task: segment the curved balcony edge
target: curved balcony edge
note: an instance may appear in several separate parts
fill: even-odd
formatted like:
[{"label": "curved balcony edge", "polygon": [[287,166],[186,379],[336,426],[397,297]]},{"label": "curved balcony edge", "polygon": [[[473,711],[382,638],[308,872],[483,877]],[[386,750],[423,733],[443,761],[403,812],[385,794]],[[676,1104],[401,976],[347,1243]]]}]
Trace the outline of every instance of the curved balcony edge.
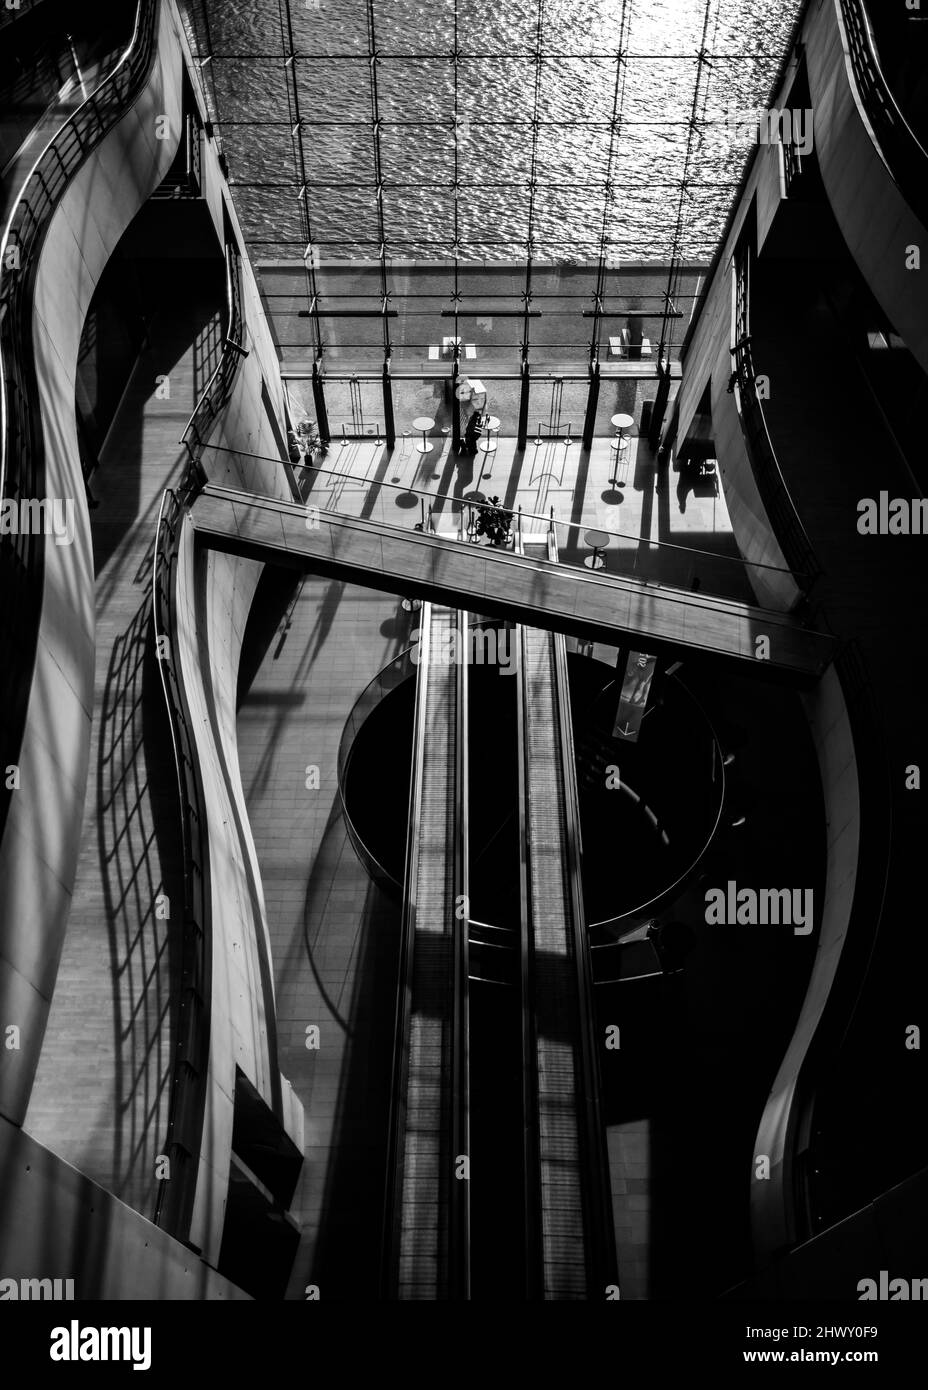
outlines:
[{"label": "curved balcony edge", "polygon": [[928,292],[923,274],[911,263],[911,249],[928,245],[928,195],[920,191],[928,178],[928,158],[896,107],[873,53],[867,62],[867,44],[860,26],[865,17],[860,0],[833,0],[807,19],[804,35],[811,100],[817,116],[824,112],[816,127],[816,153],[828,201],[851,255],[884,313],[923,369],[928,372]]},{"label": "curved balcony edge", "polygon": [[[89,756],[94,682],[94,565],[74,407],[80,332],[100,274],[133,216],[162,177],[173,156],[172,140],[155,141],[155,115],[180,112],[180,74],[169,71],[159,54],[174,28],[172,10],[161,0],[140,0],[132,40],[114,69],[69,119],[37,160],[3,232],[4,249],[17,245],[20,268],[6,270],[0,283],[2,372],[0,376],[0,442],[3,497],[22,517],[26,504],[40,516],[0,540],[0,634],[6,658],[0,707],[4,741],[0,763],[21,769],[18,790],[4,777],[0,791],[0,1016],[21,1021],[23,1048],[8,1054],[0,1076],[0,1110],[17,1124],[24,1121],[45,1032],[77,867]],[[56,501],[69,520],[67,543],[50,543],[47,510]]]},{"label": "curved balcony edge", "polygon": [[[891,800],[874,703],[862,662],[854,644],[848,642],[813,694],[804,697],[819,761],[829,832],[825,898],[812,972],[794,1032],[774,1080],[755,1136],[754,1153],[769,1158],[769,1179],[751,1178],[751,1220],[756,1261],[761,1269],[816,1234],[815,1185],[811,1157],[817,1084],[833,1060],[854,1011],[881,918],[888,876],[891,829]],[[869,846],[866,857],[859,855],[862,842]]]}]

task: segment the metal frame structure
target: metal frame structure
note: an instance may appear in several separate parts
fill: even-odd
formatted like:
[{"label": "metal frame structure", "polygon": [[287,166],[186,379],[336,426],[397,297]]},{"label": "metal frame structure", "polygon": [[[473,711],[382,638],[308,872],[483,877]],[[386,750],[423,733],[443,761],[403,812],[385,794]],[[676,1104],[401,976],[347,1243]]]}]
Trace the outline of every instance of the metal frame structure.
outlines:
[{"label": "metal frame structure", "polygon": [[[412,0],[281,0],[258,20],[228,0],[189,0],[187,23],[225,152],[241,224],[274,320],[284,362],[311,363],[319,418],[327,369],[382,378],[387,419],[391,374],[458,375],[466,338],[477,339],[481,376],[493,367],[524,380],[537,365],[589,376],[591,405],[583,434],[593,422],[599,378],[610,373],[609,329],[617,320],[652,328],[653,355],[636,374],[656,376],[665,394],[703,266],[712,256],[751,141],[714,160],[707,138],[736,76],[749,106],[763,103],[788,42],[799,0],[790,0],[774,23],[782,43],[744,52],[752,23],[735,0],[697,0],[669,25],[641,0],[621,0],[607,12],[594,0],[580,0],[567,17],[549,0],[526,0],[520,16],[493,12],[488,0],[433,0],[417,9]],[[288,269],[285,294],[261,267]],[[639,137],[658,130],[645,149]]]}]

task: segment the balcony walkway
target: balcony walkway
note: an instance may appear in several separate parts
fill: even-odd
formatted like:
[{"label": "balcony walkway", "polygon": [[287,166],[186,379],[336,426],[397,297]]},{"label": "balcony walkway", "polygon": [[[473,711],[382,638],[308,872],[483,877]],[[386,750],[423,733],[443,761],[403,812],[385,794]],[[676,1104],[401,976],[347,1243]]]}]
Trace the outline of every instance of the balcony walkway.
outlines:
[{"label": "balcony walkway", "polygon": [[[453,534],[434,534],[322,511],[310,517],[302,506],[208,485],[192,506],[192,519],[202,540],[208,547],[392,592],[503,617],[590,640],[619,642],[632,636],[646,650],[677,656],[691,652],[725,661],[739,670],[810,685],[820,677],[835,653],[834,639],[804,628],[795,618],[743,603],[645,581],[525,558],[506,550],[462,542]],[[769,638],[769,654],[759,659],[757,639]]]}]

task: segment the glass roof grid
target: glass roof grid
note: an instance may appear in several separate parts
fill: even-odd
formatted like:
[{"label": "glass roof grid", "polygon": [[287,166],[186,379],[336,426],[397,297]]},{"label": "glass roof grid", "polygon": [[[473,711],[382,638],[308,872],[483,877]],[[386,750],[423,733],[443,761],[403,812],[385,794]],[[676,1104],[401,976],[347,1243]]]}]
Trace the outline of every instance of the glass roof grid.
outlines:
[{"label": "glass roof grid", "polygon": [[[542,334],[548,340],[565,312],[596,319],[608,291],[611,306],[621,302],[623,262],[665,262],[671,298],[685,262],[711,256],[752,142],[733,130],[729,101],[741,112],[765,101],[801,0],[759,16],[733,0],[508,0],[503,11],[491,0],[319,0],[318,6],[279,0],[277,6],[231,0],[188,0],[185,18],[214,124],[224,145],[246,243],[255,258],[291,259],[305,276],[306,303],[316,305],[316,276],[331,262],[365,265],[365,286],[376,276],[400,318],[383,321],[385,350],[404,313],[415,314],[419,275],[435,264],[451,316],[464,297],[497,292],[490,273],[508,257],[525,311],[535,303],[551,317]],[[351,306],[351,290],[338,280],[326,285],[325,304]],[[315,350],[325,347],[325,321],[314,314]],[[577,271],[550,290],[549,267]],[[526,314],[525,350],[542,321]],[[581,334],[564,327],[571,351]]]}]

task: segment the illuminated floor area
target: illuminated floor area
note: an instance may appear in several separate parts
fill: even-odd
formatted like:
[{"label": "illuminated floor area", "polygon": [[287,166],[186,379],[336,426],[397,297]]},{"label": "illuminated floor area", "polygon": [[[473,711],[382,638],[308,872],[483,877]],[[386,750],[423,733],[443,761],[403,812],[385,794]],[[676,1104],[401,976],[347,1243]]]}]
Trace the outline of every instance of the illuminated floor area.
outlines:
[{"label": "illuminated floor area", "polygon": [[[741,567],[721,483],[697,482],[674,461],[656,458],[645,439],[633,436],[618,457],[608,437],[594,439],[590,452],[561,438],[518,450],[514,439],[502,435],[495,450],[470,457],[454,453],[449,435],[435,435],[429,454],[418,453],[415,435],[401,437],[393,451],[366,439],[332,445],[317,467],[302,471],[301,488],[318,507],[412,527],[434,505],[437,529],[455,529],[459,524],[461,500],[476,491],[486,500],[498,495],[503,506],[515,512],[522,507],[525,534],[545,532],[550,516],[573,527],[571,545],[576,546],[587,529],[594,528],[610,533],[605,566],[628,572],[643,541],[668,545],[668,549],[650,552],[649,561],[665,582],[688,588],[697,576],[704,591],[748,601],[753,597]],[[610,563],[609,550],[618,557]]]}]

